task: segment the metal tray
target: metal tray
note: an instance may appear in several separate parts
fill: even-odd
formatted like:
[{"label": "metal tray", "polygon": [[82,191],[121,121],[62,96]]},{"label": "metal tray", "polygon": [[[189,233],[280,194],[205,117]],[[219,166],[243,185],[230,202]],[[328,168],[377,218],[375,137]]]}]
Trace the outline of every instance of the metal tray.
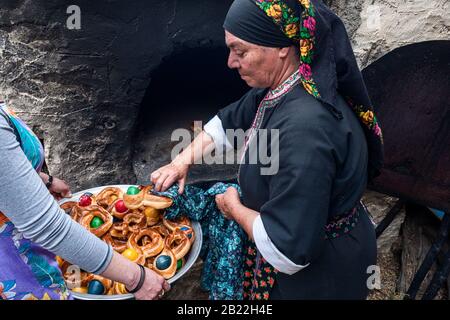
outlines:
[{"label": "metal tray", "polygon": [[[202,244],[202,232],[201,227],[199,222],[195,221],[191,221],[195,234],[195,239],[189,252],[185,257],[186,261],[184,266],[171,278],[167,280],[171,285],[177,280],[181,278],[193,265],[199,256]],[[71,292],[72,296],[76,299],[81,300],[127,300],[134,299],[134,294],[109,295],[100,295],[84,294],[75,292]],[[133,185],[108,185],[87,189],[73,194],[72,198],[67,198],[60,201],[59,202],[60,205],[66,202],[71,201],[78,201],[80,196],[87,192],[94,194],[94,195],[98,193],[103,189],[107,187],[119,187],[125,192],[127,191],[128,187]]]}]

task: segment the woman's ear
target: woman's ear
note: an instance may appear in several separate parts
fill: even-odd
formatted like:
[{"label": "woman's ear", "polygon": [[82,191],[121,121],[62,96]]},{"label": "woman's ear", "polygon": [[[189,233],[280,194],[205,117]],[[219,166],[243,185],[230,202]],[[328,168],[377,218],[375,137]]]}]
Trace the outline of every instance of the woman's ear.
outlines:
[{"label": "woman's ear", "polygon": [[290,49],[290,47],[281,47],[283,48],[279,48],[279,57],[283,59],[287,57],[289,53]]}]

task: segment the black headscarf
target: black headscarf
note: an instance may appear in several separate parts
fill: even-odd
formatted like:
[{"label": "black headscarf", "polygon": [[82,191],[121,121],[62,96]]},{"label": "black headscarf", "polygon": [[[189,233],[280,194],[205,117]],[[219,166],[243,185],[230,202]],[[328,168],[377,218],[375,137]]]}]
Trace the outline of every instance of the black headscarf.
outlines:
[{"label": "black headscarf", "polygon": [[300,74],[301,82],[306,91],[322,102],[339,120],[344,116],[335,107],[338,92],[344,97],[359,119],[366,135],[369,152],[369,166],[368,171],[369,181],[379,175],[383,160],[383,140],[381,130],[377,119],[373,112],[372,105],[365,84],[358,66],[343,22],[324,4],[319,0],[235,0],[229,10],[224,23],[224,29],[239,38],[254,44],[269,47],[287,47],[293,45],[299,46],[300,52]]}]

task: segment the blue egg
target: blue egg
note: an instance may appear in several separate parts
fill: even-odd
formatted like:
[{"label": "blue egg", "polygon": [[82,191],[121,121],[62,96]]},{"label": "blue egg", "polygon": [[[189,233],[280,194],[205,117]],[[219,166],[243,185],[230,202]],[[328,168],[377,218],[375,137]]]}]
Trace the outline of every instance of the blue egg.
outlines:
[{"label": "blue egg", "polygon": [[[191,229],[188,227],[184,227],[186,226],[182,227],[179,229],[182,231],[188,231]],[[188,234],[187,235],[190,240],[192,237],[192,233],[190,233]]]},{"label": "blue egg", "polygon": [[100,281],[96,280],[93,280],[89,283],[88,288],[88,293],[90,294],[99,295],[103,295],[105,290],[105,289],[103,285]]},{"label": "blue egg", "polygon": [[159,270],[164,270],[168,268],[171,264],[172,260],[170,256],[164,255],[162,255],[158,257],[156,261],[156,268]]}]

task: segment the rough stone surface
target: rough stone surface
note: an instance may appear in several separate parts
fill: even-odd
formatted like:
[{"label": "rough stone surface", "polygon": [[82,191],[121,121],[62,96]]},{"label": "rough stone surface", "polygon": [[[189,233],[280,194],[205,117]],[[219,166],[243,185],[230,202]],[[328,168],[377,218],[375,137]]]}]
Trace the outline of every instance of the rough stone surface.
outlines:
[{"label": "rough stone surface", "polygon": [[141,102],[151,81],[152,71],[158,67],[163,59],[174,52],[192,48],[209,48],[223,45],[223,31],[221,24],[231,0],[213,4],[205,0],[193,3],[184,1],[138,1],[131,5],[122,1],[78,2],[81,9],[81,30],[70,30],[66,28],[66,9],[72,3],[56,0],[36,0],[32,1],[2,1],[0,12],[0,97],[26,121],[30,124],[45,144],[48,167],[52,173],[69,181],[74,190],[111,183],[131,183],[137,180],[132,165],[135,131]]}]

